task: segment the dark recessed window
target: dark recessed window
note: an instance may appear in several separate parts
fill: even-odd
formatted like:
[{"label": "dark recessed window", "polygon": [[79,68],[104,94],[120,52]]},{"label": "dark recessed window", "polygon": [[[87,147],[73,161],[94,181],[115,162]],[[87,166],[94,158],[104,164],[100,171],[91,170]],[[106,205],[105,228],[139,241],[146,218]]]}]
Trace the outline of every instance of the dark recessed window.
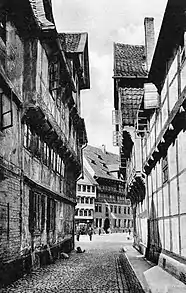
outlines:
[{"label": "dark recessed window", "polygon": [[162,167],[163,179],[163,183],[167,182],[168,180],[168,159],[167,154],[162,160]]}]

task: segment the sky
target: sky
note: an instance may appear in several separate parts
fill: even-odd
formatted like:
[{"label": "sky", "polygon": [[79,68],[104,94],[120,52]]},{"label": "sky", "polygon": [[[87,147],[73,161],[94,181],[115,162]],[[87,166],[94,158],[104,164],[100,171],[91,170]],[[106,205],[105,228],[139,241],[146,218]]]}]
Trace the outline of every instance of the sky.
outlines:
[{"label": "sky", "polygon": [[81,99],[82,111],[81,115],[85,120],[86,127],[88,138],[88,143],[93,146],[100,146],[104,143],[108,152],[118,153],[118,147],[114,147],[112,141],[112,136],[114,129],[112,122],[112,110],[114,109],[113,78],[113,42],[138,45],[144,44],[144,17],[154,17],[155,35],[157,40],[167,0],[53,0],[53,12],[56,26],[59,33],[64,32],[88,32],[88,44],[90,72],[90,89],[81,91]]}]

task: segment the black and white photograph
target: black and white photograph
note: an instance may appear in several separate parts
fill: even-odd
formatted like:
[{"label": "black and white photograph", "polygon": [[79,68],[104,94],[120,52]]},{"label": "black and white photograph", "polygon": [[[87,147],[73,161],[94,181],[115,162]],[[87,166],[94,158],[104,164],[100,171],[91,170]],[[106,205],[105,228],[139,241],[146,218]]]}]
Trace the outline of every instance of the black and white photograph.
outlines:
[{"label": "black and white photograph", "polygon": [[186,0],[0,0],[0,293],[170,293],[186,293]]}]

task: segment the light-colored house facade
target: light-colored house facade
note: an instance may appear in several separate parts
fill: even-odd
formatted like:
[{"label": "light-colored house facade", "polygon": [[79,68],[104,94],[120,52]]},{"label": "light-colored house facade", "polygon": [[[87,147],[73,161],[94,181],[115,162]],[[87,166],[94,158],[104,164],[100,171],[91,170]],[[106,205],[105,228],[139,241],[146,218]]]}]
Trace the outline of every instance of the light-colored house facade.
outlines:
[{"label": "light-colored house facade", "polygon": [[83,228],[85,234],[89,226],[93,227],[94,225],[95,207],[96,193],[97,183],[95,180],[90,174],[84,166],[83,173],[83,179],[78,180],[77,185],[76,194],[76,198],[77,202],[75,214],[75,225],[77,229],[77,225],[78,226]]}]

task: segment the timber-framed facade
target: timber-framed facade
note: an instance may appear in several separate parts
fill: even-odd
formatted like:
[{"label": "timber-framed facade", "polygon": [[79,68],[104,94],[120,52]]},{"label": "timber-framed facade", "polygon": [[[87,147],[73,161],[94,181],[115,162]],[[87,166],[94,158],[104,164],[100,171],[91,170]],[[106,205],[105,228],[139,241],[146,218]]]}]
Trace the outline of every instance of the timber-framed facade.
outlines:
[{"label": "timber-framed facade", "polygon": [[[144,254],[149,259],[185,283],[186,261],[185,247],[186,247],[184,226],[186,222],[185,211],[185,146],[186,137],[185,134],[185,108],[185,75],[186,58],[185,55],[185,22],[184,13],[186,7],[183,1],[168,0],[158,40],[154,51],[153,24],[153,19],[145,20],[145,33],[146,39],[143,58],[147,72],[146,77],[141,86],[142,95],[138,97],[138,108],[135,115],[133,125],[129,125],[127,120],[127,126],[131,137],[122,145],[122,140],[118,143],[125,153],[128,148],[128,142],[131,142],[130,152],[129,156],[124,155],[124,164],[121,164],[125,171],[127,183],[126,186],[126,192],[131,201],[133,207],[134,225],[134,246]],[[120,128],[126,130],[124,126],[127,116],[133,112],[134,104],[133,102],[129,108],[124,107],[125,110],[118,108],[118,101],[117,99],[118,91],[115,86],[115,109],[121,111],[123,126]],[[120,78],[115,73],[114,79],[116,87],[122,79],[125,83],[130,79],[125,72]],[[138,82],[140,77],[139,73],[132,77],[134,82]],[[125,64],[120,59],[124,69]],[[137,159],[138,157],[139,165],[137,166]],[[140,63],[138,62],[138,72]]]},{"label": "timber-framed facade", "polygon": [[1,145],[0,152],[1,157],[0,180],[0,207],[2,216],[0,221],[1,233],[0,266],[2,282],[11,281],[10,276],[16,278],[32,266],[37,266],[54,260],[62,250],[70,251],[74,245],[74,215],[76,200],[76,181],[82,171],[82,148],[87,142],[87,138],[84,120],[81,116],[80,93],[82,89],[90,88],[89,74],[88,47],[88,35],[84,32],[82,41],[82,35],[77,33],[76,43],[81,42],[81,51],[74,52],[69,56],[61,36],[56,30],[50,1],[19,0],[12,4],[8,1],[2,4],[1,11],[1,20],[0,45],[1,51],[0,78],[1,82],[0,99],[0,141]]}]

